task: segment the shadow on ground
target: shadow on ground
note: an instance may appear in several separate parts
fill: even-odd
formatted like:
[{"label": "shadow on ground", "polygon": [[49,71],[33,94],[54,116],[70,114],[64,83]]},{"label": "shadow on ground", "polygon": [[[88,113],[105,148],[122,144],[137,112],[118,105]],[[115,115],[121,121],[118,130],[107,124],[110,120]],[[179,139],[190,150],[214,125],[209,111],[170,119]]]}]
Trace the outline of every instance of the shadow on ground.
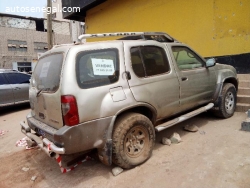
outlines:
[{"label": "shadow on ground", "polygon": [[29,103],[24,103],[26,104],[21,104],[10,106],[4,107],[0,107],[0,115],[5,115],[17,112],[21,110],[25,110],[30,108],[30,107]]}]

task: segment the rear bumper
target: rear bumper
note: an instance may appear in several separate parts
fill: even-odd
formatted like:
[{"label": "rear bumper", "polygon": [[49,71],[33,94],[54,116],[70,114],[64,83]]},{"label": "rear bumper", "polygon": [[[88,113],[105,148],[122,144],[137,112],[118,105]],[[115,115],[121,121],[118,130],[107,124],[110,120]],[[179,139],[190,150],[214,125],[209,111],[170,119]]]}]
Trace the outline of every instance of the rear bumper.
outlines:
[{"label": "rear bumper", "polygon": [[27,116],[27,123],[22,122],[20,123],[21,127],[21,131],[30,139],[38,144],[38,146],[50,156],[54,153],[61,154],[72,154],[87,151],[96,148],[99,150],[105,148],[108,140],[110,139],[108,132],[109,127],[112,122],[113,116],[109,117],[86,122],[75,126],[64,126],[59,129],[55,129],[52,127],[36,119],[29,114]]},{"label": "rear bumper", "polygon": [[61,148],[56,146],[53,142],[49,141],[47,138],[43,138],[43,139],[35,134],[36,133],[31,133],[31,130],[29,126],[24,122],[20,122],[21,128],[21,132],[25,134],[25,135],[33,141],[47,154],[51,157],[55,156],[54,155],[54,153],[59,154],[65,154],[65,148]]}]

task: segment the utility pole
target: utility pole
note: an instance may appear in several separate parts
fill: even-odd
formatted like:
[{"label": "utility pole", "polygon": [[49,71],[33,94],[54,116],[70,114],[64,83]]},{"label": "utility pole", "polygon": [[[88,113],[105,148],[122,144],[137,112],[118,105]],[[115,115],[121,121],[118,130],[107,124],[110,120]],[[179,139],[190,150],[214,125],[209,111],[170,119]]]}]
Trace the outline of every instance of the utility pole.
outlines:
[{"label": "utility pole", "polygon": [[53,42],[52,27],[52,4],[51,0],[47,0],[47,36],[48,50],[50,50],[53,46]]}]

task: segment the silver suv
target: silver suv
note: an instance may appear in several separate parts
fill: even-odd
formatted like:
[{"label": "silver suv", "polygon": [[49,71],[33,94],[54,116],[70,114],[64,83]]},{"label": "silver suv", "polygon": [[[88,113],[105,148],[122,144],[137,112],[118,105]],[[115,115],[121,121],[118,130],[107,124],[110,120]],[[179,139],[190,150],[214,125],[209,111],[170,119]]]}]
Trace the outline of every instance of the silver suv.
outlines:
[{"label": "silver suv", "polygon": [[186,45],[177,41],[165,33],[155,32],[148,33],[144,32],[118,33],[90,34],[82,35],[79,39],[113,36],[124,37],[119,40],[80,43],[57,46],[43,55],[38,62],[32,75],[30,91],[29,90],[31,111],[27,116],[27,124],[21,121],[21,129],[32,141],[36,143],[51,157],[58,153],[64,156],[87,152],[97,148],[99,159],[106,165],[116,164],[123,168],[131,168],[146,161],[151,155],[154,144],[156,131],[160,131],[205,111],[211,109],[220,117],[227,118],[233,115],[235,108],[238,83],[235,69],[231,66],[216,64],[214,59],[205,60],[192,49]]}]

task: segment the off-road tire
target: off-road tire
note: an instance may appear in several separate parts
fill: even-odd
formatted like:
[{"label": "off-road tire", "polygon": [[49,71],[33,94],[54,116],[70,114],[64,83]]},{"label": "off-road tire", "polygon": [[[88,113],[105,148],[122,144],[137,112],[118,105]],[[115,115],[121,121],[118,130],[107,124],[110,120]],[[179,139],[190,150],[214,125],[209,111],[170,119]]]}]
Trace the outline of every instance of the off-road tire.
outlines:
[{"label": "off-road tire", "polygon": [[113,163],[123,168],[127,169],[132,168],[144,162],[149,159],[152,153],[155,141],[155,133],[154,128],[151,121],[145,116],[137,113],[128,113],[123,115],[116,120],[115,126],[113,132],[113,152],[112,159]]},{"label": "off-road tire", "polygon": [[219,109],[215,111],[214,112],[215,115],[222,118],[227,118],[232,117],[235,111],[237,99],[236,93],[236,89],[234,85],[230,83],[225,83],[223,86],[221,96],[222,94],[221,100],[219,104]]}]

